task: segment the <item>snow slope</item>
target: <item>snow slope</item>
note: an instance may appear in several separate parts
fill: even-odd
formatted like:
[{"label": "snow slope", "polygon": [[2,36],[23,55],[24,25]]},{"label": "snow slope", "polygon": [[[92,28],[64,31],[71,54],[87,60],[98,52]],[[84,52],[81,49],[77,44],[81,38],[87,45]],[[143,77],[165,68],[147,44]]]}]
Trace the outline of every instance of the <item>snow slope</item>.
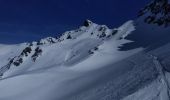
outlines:
[{"label": "snow slope", "polygon": [[[96,80],[104,74],[106,74],[107,70],[102,72],[101,69],[110,69],[110,65],[122,60],[144,49],[143,48],[139,48],[127,51],[118,51],[119,47],[123,44],[132,42],[124,38],[136,29],[135,28],[132,21],[127,22],[119,28],[111,29],[103,25],[98,25],[88,20],[87,20],[85,25],[76,30],[65,32],[61,37],[57,38],[53,38],[51,37],[43,39],[37,42],[29,43],[25,43],[20,45],[8,46],[1,46],[1,50],[7,52],[1,55],[0,60],[3,61],[5,57],[7,65],[2,62],[0,71],[1,75],[0,90],[4,90],[0,95],[0,99],[7,100],[25,100],[48,100],[65,99],[65,95],[69,95],[68,97],[73,93],[79,91],[88,85],[94,84]],[[120,69],[116,67],[112,69],[120,70]],[[9,57],[5,55],[10,54]],[[8,58],[12,56],[14,58]],[[93,74],[97,72],[99,74]],[[90,79],[89,75],[92,75]],[[62,91],[66,89],[68,91]]]},{"label": "snow slope", "polygon": [[[169,66],[170,52],[170,36],[169,32],[170,30],[169,25],[165,27],[165,23],[161,25],[145,21],[145,18],[150,14],[152,14],[151,8],[144,9],[145,13],[134,21],[128,21],[118,28],[110,29],[104,25],[99,25],[94,23],[89,20],[85,21],[83,26],[79,27],[78,29],[65,32],[61,37],[48,37],[39,41],[35,41],[31,43],[25,43],[14,45],[8,45],[0,44],[0,51],[0,100],[169,100],[169,95],[170,70]],[[155,0],[154,11],[156,6],[160,4],[163,10],[162,3],[167,1],[165,0]],[[159,14],[154,15],[159,17]]]}]

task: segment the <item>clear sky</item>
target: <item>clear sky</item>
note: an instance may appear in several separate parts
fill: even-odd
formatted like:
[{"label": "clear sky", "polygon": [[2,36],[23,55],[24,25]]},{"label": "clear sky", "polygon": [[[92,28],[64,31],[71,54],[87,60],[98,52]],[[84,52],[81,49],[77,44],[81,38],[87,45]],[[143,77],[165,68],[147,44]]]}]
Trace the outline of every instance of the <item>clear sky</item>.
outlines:
[{"label": "clear sky", "polygon": [[134,19],[136,16],[139,9],[141,8],[151,0],[0,0],[0,35],[2,36],[8,33],[13,35],[17,34],[21,37],[26,36],[24,37],[32,38],[32,40],[48,36],[54,36],[65,31],[76,28],[77,27],[82,24],[82,23],[85,19],[89,19],[99,24],[105,24],[111,28],[116,27],[117,27],[126,21],[130,19]]}]

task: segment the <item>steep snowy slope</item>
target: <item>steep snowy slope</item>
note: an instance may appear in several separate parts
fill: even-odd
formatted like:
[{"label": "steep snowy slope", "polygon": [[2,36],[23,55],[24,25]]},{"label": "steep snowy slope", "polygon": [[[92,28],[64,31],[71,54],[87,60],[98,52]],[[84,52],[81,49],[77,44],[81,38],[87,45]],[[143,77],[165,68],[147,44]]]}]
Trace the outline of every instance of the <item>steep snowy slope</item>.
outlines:
[{"label": "steep snowy slope", "polygon": [[[65,32],[62,36],[58,38],[54,38],[50,37],[39,41],[31,43],[27,43],[16,46],[2,46],[0,50],[5,51],[9,54],[10,58],[6,57],[7,54],[1,55],[1,62],[4,58],[8,59],[6,63],[7,64],[1,63],[0,75],[1,74],[0,90],[4,91],[0,95],[0,99],[7,100],[25,100],[56,100],[66,99],[66,95],[70,96],[72,93],[76,92],[81,91],[84,87],[91,86],[101,77],[108,72],[107,67],[109,70],[111,65],[136,53],[144,49],[138,48],[133,50],[125,51],[119,51],[118,49],[122,44],[132,42],[124,38],[136,29],[135,28],[132,21],[127,22],[119,28],[111,29],[104,25],[98,25],[88,20],[85,21],[83,26],[76,30]],[[122,68],[116,67],[112,69],[118,70],[122,69],[125,71],[130,69],[128,68]],[[17,52],[14,51],[18,48]],[[106,71],[102,70],[106,68]]]},{"label": "steep snowy slope", "polygon": [[[49,37],[36,42],[19,44],[17,45],[0,45],[0,76],[1,74],[0,83],[0,100],[169,100],[170,70],[169,66],[170,64],[170,30],[168,18],[169,14],[168,6],[169,8],[168,0],[155,0],[146,7],[140,11],[140,17],[133,21],[128,21],[118,28],[110,29],[104,25],[99,25],[87,20],[84,23],[80,28],[71,31],[65,32],[62,36],[53,38],[54,37]],[[154,20],[149,16],[155,16]],[[162,24],[159,23],[160,19]]]}]

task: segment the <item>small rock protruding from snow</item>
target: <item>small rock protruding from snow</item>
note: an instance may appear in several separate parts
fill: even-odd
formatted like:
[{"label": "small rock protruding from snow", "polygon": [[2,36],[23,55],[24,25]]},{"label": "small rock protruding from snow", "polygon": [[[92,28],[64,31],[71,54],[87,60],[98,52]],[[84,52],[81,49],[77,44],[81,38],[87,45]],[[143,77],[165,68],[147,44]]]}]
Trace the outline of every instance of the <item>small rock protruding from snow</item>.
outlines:
[{"label": "small rock protruding from snow", "polygon": [[23,63],[23,58],[20,58],[18,59],[14,62],[12,63],[16,66],[18,66]]},{"label": "small rock protruding from snow", "polygon": [[58,41],[58,39],[53,37],[48,37],[43,39],[42,39],[38,41],[34,41],[31,43],[27,43],[27,45],[31,47],[32,46],[40,45],[49,44],[57,43]]},{"label": "small rock protruding from snow", "polygon": [[44,39],[41,39],[41,40],[37,42],[37,45],[50,44],[58,42],[57,41],[57,39],[52,37],[48,37]]},{"label": "small rock protruding from snow", "polygon": [[71,35],[69,33],[67,36],[67,39],[72,39]]},{"label": "small rock protruding from snow", "polygon": [[112,35],[114,35],[119,31],[115,29],[112,31]]}]

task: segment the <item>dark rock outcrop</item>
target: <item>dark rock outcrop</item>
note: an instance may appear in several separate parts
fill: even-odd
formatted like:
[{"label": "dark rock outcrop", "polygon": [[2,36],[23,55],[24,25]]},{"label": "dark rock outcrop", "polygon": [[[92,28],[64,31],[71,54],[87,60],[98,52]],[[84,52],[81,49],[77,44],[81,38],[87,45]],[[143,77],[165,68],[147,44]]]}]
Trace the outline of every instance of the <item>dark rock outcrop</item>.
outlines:
[{"label": "dark rock outcrop", "polygon": [[165,26],[165,27],[169,26],[170,22],[170,3],[169,5],[168,0],[155,0],[153,1],[148,5],[139,11],[138,17],[145,16],[145,17],[144,21],[149,24],[155,24],[159,26]]}]

